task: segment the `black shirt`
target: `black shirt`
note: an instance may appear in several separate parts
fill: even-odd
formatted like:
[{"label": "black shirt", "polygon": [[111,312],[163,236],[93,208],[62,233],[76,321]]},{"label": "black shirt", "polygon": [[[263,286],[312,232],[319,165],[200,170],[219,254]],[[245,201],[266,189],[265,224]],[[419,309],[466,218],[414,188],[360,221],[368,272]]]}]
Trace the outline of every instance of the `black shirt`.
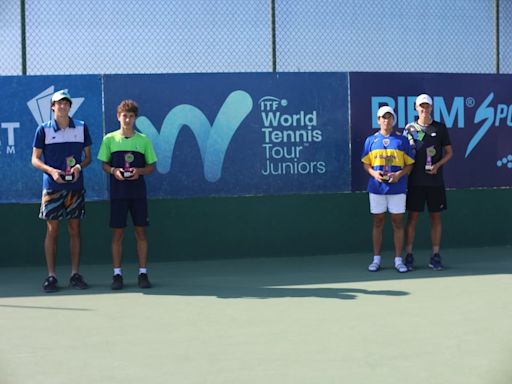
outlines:
[{"label": "black shirt", "polygon": [[[426,173],[425,166],[428,161],[429,156],[433,165],[443,158],[443,148],[451,144],[447,128],[444,124],[433,120],[429,126],[422,126],[416,121],[414,123],[408,124],[404,130],[403,135],[406,135],[410,143],[414,142],[415,158],[415,162],[411,173],[408,178],[408,186],[440,186],[444,185],[443,172],[443,166],[438,170],[437,174],[433,175]],[[428,150],[431,156],[426,155]]]}]

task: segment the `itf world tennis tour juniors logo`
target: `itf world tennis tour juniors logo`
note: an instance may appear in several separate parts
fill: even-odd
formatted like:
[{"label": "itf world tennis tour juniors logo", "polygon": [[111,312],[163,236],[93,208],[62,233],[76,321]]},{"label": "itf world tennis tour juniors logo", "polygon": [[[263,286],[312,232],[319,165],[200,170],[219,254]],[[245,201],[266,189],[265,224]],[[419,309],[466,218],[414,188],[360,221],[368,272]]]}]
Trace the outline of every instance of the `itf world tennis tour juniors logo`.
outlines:
[{"label": "itf world tennis tour juniors logo", "polygon": [[310,111],[300,110],[290,112],[288,100],[267,96],[259,100],[262,123],[262,129],[264,166],[260,173],[264,175],[281,175],[322,174],[326,172],[326,162],[313,158],[316,152],[316,146],[320,146],[323,138],[322,132],[318,126],[317,110]]},{"label": "itf world tennis tour juniors logo", "polygon": [[[253,108],[253,102],[251,97],[246,91],[238,90],[233,92],[225,99],[212,125],[201,110],[194,106],[186,104],[179,105],[170,110],[163,122],[159,133],[147,116],[140,116],[136,121],[137,128],[153,142],[158,159],[157,167],[158,173],[165,174],[171,170],[174,149],[179,133],[184,126],[189,127],[194,135],[200,151],[205,179],[213,183],[221,178],[225,155],[233,136]],[[322,145],[323,135],[318,125],[317,110],[307,111],[303,110],[291,111],[287,99],[281,99],[271,96],[265,96],[259,100],[261,136],[262,142],[256,145],[261,145],[263,157],[262,166],[260,172],[262,176],[320,174],[326,173],[326,159],[316,159],[315,156],[321,156],[321,151],[316,150]]]}]

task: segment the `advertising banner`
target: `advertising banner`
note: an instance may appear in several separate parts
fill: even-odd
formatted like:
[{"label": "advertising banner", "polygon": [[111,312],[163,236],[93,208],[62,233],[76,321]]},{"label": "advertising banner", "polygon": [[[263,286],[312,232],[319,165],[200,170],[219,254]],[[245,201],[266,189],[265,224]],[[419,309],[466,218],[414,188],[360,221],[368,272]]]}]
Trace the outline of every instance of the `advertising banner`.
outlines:
[{"label": "advertising banner", "polygon": [[[0,185],[0,203],[36,202],[40,201],[42,189],[42,172],[34,168],[31,164],[31,158],[34,135],[38,126],[52,118],[51,105],[51,97],[54,92],[63,89],[68,89],[73,99],[72,109],[70,113],[74,118],[85,121],[89,128],[93,142],[92,149],[92,157],[97,153],[103,132],[101,86],[101,76],[24,76],[0,77],[0,97],[3,101],[0,105],[0,173],[2,181]],[[92,165],[84,171],[85,179],[85,185],[88,200],[106,199],[106,180],[98,162],[93,161]]]},{"label": "advertising banner", "polygon": [[406,124],[416,119],[415,102],[417,94],[428,93],[433,99],[433,118],[447,125],[454,153],[453,159],[444,167],[444,179],[448,188],[495,187],[512,187],[512,92],[512,75],[434,74],[402,73],[350,73],[350,95],[352,154],[352,191],[366,190],[368,176],[363,170],[360,157],[365,138],[378,130],[376,115],[379,107],[383,105],[393,106],[397,115],[397,124],[394,128],[402,132]]},{"label": "advertising banner", "polygon": [[158,159],[157,170],[147,178],[149,196],[162,198],[191,196],[284,194],[291,193],[316,193],[350,191],[348,108],[347,73],[238,73],[229,74],[108,75],[104,77],[104,89],[106,132],[119,129],[116,113],[117,106],[123,99],[134,99],[139,105],[140,110],[135,127],[152,140]]}]

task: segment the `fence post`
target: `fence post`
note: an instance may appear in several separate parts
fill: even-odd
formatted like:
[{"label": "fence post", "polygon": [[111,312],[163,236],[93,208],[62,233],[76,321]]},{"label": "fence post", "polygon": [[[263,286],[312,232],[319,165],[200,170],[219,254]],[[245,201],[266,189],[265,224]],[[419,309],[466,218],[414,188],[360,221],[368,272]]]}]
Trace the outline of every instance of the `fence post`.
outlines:
[{"label": "fence post", "polygon": [[20,0],[20,9],[21,37],[21,69],[22,75],[26,75],[27,73],[27,68],[26,45],[26,27],[25,4],[25,0]]},{"label": "fence post", "polygon": [[276,60],[276,28],[275,7],[275,0],[270,0],[270,8],[271,36],[271,52],[272,68],[272,72],[276,72],[277,65]]}]

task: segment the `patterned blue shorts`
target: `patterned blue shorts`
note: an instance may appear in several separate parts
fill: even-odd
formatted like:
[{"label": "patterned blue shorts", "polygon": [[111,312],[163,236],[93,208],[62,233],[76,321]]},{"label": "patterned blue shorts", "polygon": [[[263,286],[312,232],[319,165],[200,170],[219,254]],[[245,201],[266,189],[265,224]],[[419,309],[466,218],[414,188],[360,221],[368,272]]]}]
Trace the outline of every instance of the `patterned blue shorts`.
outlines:
[{"label": "patterned blue shorts", "polygon": [[85,190],[61,190],[59,191],[43,190],[42,199],[39,216],[39,218],[46,220],[80,219],[85,218]]}]

